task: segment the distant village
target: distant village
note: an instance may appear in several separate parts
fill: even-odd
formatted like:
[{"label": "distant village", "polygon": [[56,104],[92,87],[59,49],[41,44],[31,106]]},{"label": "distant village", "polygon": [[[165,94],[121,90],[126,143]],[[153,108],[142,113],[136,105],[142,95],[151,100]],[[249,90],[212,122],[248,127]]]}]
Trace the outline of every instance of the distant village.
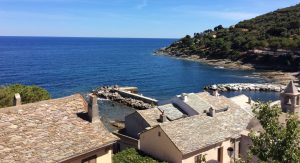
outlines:
[{"label": "distant village", "polygon": [[[175,163],[200,163],[205,156],[206,162],[227,163],[236,162],[242,158],[246,158],[251,144],[249,132],[264,130],[252,112],[252,106],[257,103],[249,97],[242,95],[228,98],[219,94],[219,87],[213,85],[207,91],[198,93],[183,93],[165,101],[160,101],[138,94],[136,87],[121,87],[117,86],[103,87],[92,92],[87,100],[81,95],[77,94],[66,97],[22,105],[22,99],[19,94],[15,95],[14,106],[0,109],[0,125],[1,129],[0,136],[0,163],[13,162],[55,162],[88,163],[110,163],[114,154],[130,148],[134,148],[158,160]],[[135,108],[135,112],[126,116],[123,125],[119,125],[119,129],[112,132],[108,131],[100,119],[101,115],[98,103],[101,98],[108,99]],[[300,114],[300,93],[292,80],[285,88],[281,90],[280,98],[269,105],[280,105],[284,117],[288,113]],[[286,117],[280,118],[283,122]]]}]

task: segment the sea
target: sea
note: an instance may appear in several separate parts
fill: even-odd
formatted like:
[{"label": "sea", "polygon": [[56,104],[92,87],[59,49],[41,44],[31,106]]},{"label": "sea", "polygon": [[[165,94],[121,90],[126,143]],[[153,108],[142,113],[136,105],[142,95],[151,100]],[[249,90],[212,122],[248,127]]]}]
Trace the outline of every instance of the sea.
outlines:
[{"label": "sea", "polygon": [[[160,56],[154,55],[154,51],[158,49],[169,45],[177,39],[154,39],[132,38],[93,38],[59,37],[0,37],[0,86],[3,86],[17,83],[28,85],[37,85],[44,88],[50,92],[52,98],[57,98],[79,93],[86,97],[89,92],[101,86],[111,85],[128,86],[136,86],[141,94],[163,101],[167,100],[178,94],[203,91],[203,87],[207,85],[222,83],[261,83],[266,81],[259,78],[255,78],[251,77],[254,71],[232,70],[218,68],[196,62],[164,56]],[[118,129],[111,124],[115,122],[124,122],[125,116],[134,112],[134,109],[111,101],[103,100],[98,100],[100,116],[102,121],[109,131],[113,131]],[[221,94],[230,97],[245,94],[256,100],[266,101],[279,99],[279,94],[272,92],[227,92]]]},{"label": "sea", "polygon": [[[124,38],[90,38],[68,37],[0,37],[0,85],[7,85],[17,83],[29,85],[37,85],[44,88],[50,92],[52,98],[57,98],[70,95],[76,93],[86,94],[96,88],[102,86],[108,85],[131,86],[136,86],[141,94],[160,100],[166,100],[178,94],[203,91],[203,87],[207,85],[222,83],[260,83],[265,81],[263,79],[250,77],[255,71],[233,70],[218,68],[196,62],[173,58],[171,57],[154,55],[154,51],[158,49],[169,45],[177,39]],[[278,93],[268,92],[228,92],[222,94],[229,97],[241,94],[246,94],[256,100],[261,100],[266,101],[279,99]]]}]

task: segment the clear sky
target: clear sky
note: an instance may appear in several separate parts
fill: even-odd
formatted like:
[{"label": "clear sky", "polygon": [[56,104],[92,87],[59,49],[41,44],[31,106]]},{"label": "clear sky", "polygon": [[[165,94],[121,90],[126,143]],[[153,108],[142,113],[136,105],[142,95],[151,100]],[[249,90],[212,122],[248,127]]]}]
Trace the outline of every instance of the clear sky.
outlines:
[{"label": "clear sky", "polygon": [[297,4],[300,0],[0,0],[0,35],[5,36],[75,36],[98,37],[134,37],[157,38],[178,38],[187,34],[191,34],[202,31],[220,24],[227,26],[232,25],[242,20],[252,18],[256,16],[267,12]]}]

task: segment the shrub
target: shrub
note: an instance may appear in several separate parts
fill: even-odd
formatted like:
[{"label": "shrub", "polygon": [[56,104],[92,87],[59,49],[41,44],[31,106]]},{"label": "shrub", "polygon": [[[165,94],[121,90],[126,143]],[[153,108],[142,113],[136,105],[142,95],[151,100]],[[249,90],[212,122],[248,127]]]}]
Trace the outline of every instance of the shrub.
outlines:
[{"label": "shrub", "polygon": [[3,87],[0,87],[0,108],[2,107],[6,107],[13,106],[13,102],[14,96],[16,93],[19,93],[21,97],[22,101],[23,104],[35,102],[45,100],[50,99],[50,95],[49,92],[42,88],[37,86],[27,86],[19,84],[16,84],[7,86]]},{"label": "shrub", "polygon": [[299,121],[297,115],[291,115],[293,114],[288,115],[286,121],[285,119],[285,124],[280,122],[279,119],[280,115],[282,114],[280,108],[276,105],[271,107],[269,103],[259,103],[254,106],[254,112],[256,117],[259,121],[265,132],[256,132],[252,131],[249,135],[253,144],[251,145],[250,150],[253,155],[257,156],[259,160],[258,162],[295,163],[300,161],[300,149],[299,145],[300,141],[300,136]]},{"label": "shrub", "polygon": [[134,163],[155,163],[160,162],[150,157],[140,153],[136,150],[134,148],[130,148],[125,150],[124,150],[118,153],[113,156],[113,163]]}]

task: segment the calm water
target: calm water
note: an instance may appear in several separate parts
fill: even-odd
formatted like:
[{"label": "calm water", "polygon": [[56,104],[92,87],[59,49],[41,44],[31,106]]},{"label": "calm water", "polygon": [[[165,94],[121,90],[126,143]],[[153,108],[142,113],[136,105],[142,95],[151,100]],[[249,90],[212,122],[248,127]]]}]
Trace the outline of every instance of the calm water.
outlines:
[{"label": "calm water", "polygon": [[[218,69],[209,66],[194,62],[176,59],[168,57],[152,55],[154,50],[168,45],[174,41],[173,39],[135,39],[103,38],[59,38],[37,37],[0,37],[0,85],[4,85],[13,83],[32,84],[38,85],[47,89],[51,94],[53,98],[60,97],[76,93],[85,93],[99,86],[106,85],[110,85],[137,86],[144,95],[153,97],[159,99],[166,99],[183,92],[200,92],[205,85],[217,83],[246,82],[263,82],[259,79],[245,77],[253,73],[250,71],[238,71]],[[278,98],[278,95],[274,93],[245,93],[257,99],[259,98],[265,100]],[[226,93],[225,96],[232,96],[240,93]]]}]

